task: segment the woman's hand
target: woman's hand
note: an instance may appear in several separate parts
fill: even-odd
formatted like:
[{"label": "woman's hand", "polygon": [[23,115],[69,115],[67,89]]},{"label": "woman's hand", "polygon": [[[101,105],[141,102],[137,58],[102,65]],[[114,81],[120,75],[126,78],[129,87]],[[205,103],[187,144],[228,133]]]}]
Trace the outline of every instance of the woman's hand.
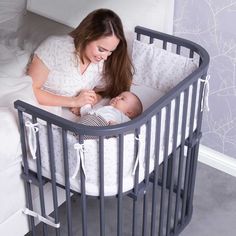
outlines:
[{"label": "woman's hand", "polygon": [[74,96],[73,103],[73,107],[82,107],[84,105],[89,104],[93,105],[97,103],[98,102],[98,98],[94,90],[81,90],[81,91],[75,98]]}]

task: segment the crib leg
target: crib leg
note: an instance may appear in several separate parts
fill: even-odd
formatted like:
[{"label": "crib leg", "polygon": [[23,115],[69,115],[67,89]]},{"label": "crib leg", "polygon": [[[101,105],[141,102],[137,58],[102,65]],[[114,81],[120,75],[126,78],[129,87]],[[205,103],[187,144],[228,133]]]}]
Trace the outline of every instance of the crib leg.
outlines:
[{"label": "crib leg", "polygon": [[[26,181],[23,177],[25,189],[26,203],[27,208],[30,208],[28,209],[33,210],[33,205],[31,191],[31,185],[29,181]],[[29,216],[28,214],[28,220],[29,228],[30,232],[31,230],[32,236],[36,236],[35,227],[35,221],[33,216]]]},{"label": "crib leg", "polygon": [[183,185],[182,196],[182,200],[181,217],[175,230],[176,233],[180,233],[184,228],[190,221],[192,216],[193,208],[193,198],[195,183],[196,176],[197,160],[198,156],[199,142],[196,142],[196,143],[188,145],[187,152],[185,167],[184,186]]},{"label": "crib leg", "polygon": [[[196,178],[196,173],[198,160],[199,144],[198,142],[193,148],[192,153],[191,160],[190,171],[191,175],[190,173],[189,189],[188,187],[189,191],[188,196],[190,204],[191,204],[191,208],[192,206],[192,205],[194,193]],[[192,209],[191,210],[192,212]]]}]

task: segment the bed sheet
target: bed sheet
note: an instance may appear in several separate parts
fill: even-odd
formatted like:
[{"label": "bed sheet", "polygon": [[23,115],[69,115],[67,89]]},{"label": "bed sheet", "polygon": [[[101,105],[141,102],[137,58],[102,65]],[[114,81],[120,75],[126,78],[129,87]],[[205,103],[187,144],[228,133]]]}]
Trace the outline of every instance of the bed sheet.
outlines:
[{"label": "bed sheet", "polygon": [[0,43],[0,111],[0,155],[0,171],[17,162],[21,154],[20,139],[17,120],[17,112],[14,108],[13,102],[17,100],[21,100],[36,106],[38,106],[47,110],[50,110],[56,114],[59,109],[55,107],[51,108],[43,106],[39,106],[36,100],[32,90],[32,81],[30,77],[25,74],[27,64],[30,57],[30,51],[20,49],[18,46],[8,46]]},{"label": "bed sheet", "polygon": [[30,88],[31,86],[31,82],[27,76],[23,76],[26,65],[29,58],[29,53],[15,46],[13,47],[7,46],[3,44],[0,44],[0,88],[1,86],[0,95],[0,140],[1,144],[0,149],[0,171],[3,170],[19,161],[19,156],[21,155],[20,144],[20,139],[17,122],[16,112],[13,107],[14,100],[18,99],[22,99],[29,102],[34,99]]}]

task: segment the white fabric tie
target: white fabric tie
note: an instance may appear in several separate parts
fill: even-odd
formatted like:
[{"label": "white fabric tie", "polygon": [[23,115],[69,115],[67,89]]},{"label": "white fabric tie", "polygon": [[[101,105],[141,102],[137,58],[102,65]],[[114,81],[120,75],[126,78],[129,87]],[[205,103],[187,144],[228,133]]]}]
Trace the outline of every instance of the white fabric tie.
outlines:
[{"label": "white fabric tie", "polygon": [[23,212],[24,214],[32,216],[38,219],[39,221],[51,226],[55,228],[59,228],[60,227],[60,223],[54,223],[55,220],[52,217],[48,216],[46,218],[33,211],[32,211],[27,208],[23,209]]},{"label": "white fabric tie", "polygon": [[84,144],[76,143],[74,144],[74,148],[76,151],[77,162],[76,165],[75,170],[71,178],[74,179],[77,175],[79,171],[80,167],[80,163],[82,168],[82,169],[86,179],[86,175],[84,163],[85,158],[84,155]]},{"label": "white fabric tie", "polygon": [[38,125],[38,123],[33,123],[35,124],[31,123],[33,122],[27,121],[26,120],[25,125],[28,129],[28,143],[30,152],[33,159],[34,159],[38,158],[36,156],[37,144],[36,133],[38,132],[39,128],[37,127]]},{"label": "white fabric tie", "polygon": [[204,83],[203,92],[203,94],[201,102],[201,110],[202,112],[205,108],[208,112],[209,110],[209,85],[210,75],[207,75],[205,80],[201,79],[199,80]]},{"label": "white fabric tie", "polygon": [[138,146],[138,151],[134,165],[132,173],[132,175],[135,175],[136,170],[139,162],[140,162],[140,157],[139,153],[140,153],[141,140],[139,136],[134,138],[137,140],[138,140],[139,145]]}]

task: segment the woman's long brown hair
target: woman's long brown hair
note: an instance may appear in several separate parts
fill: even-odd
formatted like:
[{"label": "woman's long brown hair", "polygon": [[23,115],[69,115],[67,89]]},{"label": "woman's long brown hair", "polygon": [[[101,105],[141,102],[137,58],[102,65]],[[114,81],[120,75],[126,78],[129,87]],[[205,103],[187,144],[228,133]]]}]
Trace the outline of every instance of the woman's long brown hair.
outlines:
[{"label": "woman's long brown hair", "polygon": [[130,89],[131,82],[133,74],[133,67],[131,61],[129,57],[127,48],[127,44],[124,33],[122,23],[118,15],[112,11],[108,9],[99,9],[92,12],[85,17],[76,29],[69,34],[74,38],[74,42],[76,50],[76,52],[80,57],[80,59],[83,63],[83,57],[85,49],[87,44],[98,39],[102,37],[111,36],[114,34],[120,41],[115,51],[104,61],[103,74],[103,78],[105,81],[106,87],[97,92],[104,97],[114,97],[121,93],[122,91],[126,91]]}]

